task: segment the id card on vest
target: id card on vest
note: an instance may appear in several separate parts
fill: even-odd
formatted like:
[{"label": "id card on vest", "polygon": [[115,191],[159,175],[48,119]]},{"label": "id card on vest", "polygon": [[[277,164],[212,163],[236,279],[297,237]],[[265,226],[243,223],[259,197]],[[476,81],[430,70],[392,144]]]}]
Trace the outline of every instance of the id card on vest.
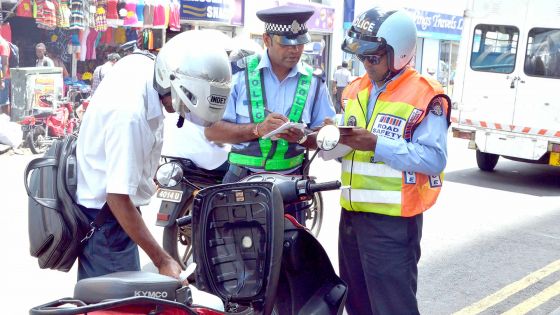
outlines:
[{"label": "id card on vest", "polygon": [[406,120],[402,118],[393,115],[380,113],[376,116],[374,124],[372,129],[372,133],[377,134],[375,135],[393,139],[401,139],[404,134],[406,124]]}]

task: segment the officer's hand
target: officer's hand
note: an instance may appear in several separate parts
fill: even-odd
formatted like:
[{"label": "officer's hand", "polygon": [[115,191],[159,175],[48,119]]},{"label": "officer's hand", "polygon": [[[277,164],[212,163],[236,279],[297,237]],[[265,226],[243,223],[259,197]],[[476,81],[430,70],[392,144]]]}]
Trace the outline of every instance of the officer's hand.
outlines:
[{"label": "officer's hand", "polygon": [[[182,270],[181,266],[173,259],[173,258],[169,257],[163,260],[158,267],[158,270],[160,274],[172,277],[181,280],[180,277]],[[188,285],[188,281],[186,279],[183,281],[183,285]]]},{"label": "officer's hand", "polygon": [[304,134],[303,131],[297,128],[290,128],[277,135],[278,138],[281,138],[291,143],[296,143],[302,138]]},{"label": "officer's hand", "polygon": [[258,132],[261,137],[278,128],[288,121],[288,118],[278,113],[270,113],[270,114],[266,116],[265,120],[259,124],[258,128]]},{"label": "officer's hand", "polygon": [[356,150],[365,151],[374,151],[376,144],[377,140],[377,136],[367,130],[363,128],[353,128],[341,134],[339,142],[348,146]]}]

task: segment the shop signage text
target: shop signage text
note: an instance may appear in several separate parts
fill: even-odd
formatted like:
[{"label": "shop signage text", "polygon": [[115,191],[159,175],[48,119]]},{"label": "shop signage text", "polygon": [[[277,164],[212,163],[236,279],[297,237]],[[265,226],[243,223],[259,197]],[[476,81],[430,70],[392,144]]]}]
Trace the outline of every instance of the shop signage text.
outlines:
[{"label": "shop signage text", "polygon": [[460,40],[460,38],[463,26],[463,17],[459,16],[440,13],[408,8],[406,10],[410,13],[415,23],[420,36],[441,39]]},{"label": "shop signage text", "polygon": [[192,20],[207,21],[220,22],[233,25],[243,25],[244,4],[244,0],[181,0],[181,9],[180,16],[182,20]]}]

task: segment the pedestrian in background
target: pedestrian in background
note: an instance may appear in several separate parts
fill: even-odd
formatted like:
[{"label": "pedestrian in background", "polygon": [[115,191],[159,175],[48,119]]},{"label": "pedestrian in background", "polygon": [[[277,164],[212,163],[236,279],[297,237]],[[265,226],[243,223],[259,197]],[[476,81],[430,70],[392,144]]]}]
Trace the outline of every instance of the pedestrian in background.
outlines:
[{"label": "pedestrian in background", "polygon": [[121,59],[121,56],[117,53],[112,53],[107,56],[107,61],[103,64],[101,65],[96,67],[93,74],[91,91],[91,95],[93,95],[95,91],[107,73],[108,73],[112,70],[115,63]]},{"label": "pedestrian in background", "polygon": [[384,12],[379,9],[371,9],[360,15],[352,25],[342,45],[343,51],[355,55],[363,64],[366,74],[349,85],[343,93],[348,100],[344,115],[344,124],[355,128],[346,128],[341,134],[340,142],[354,149],[342,158],[342,185],[350,187],[341,191],[341,216],[339,226],[339,275],[349,286],[346,308],[349,315],[366,315],[419,314],[416,296],[423,220],[423,213],[435,203],[442,186],[442,173],[447,161],[447,132],[449,124],[450,100],[437,81],[426,79],[408,65],[414,55],[417,35],[415,23],[405,11]]},{"label": "pedestrian in background", "polygon": [[340,113],[343,107],[342,100],[342,93],[345,87],[350,83],[351,79],[351,72],[347,69],[348,65],[347,61],[343,61],[340,67],[338,67],[333,76],[333,80],[335,83],[334,92],[336,100],[335,107],[336,113]]},{"label": "pedestrian in background", "polygon": [[4,113],[10,116],[10,84],[9,65],[10,49],[8,41],[6,40],[0,35],[0,58],[1,62],[0,75],[0,114]]},{"label": "pedestrian in background", "polygon": [[52,59],[47,56],[47,52],[46,47],[44,43],[38,43],[35,48],[36,52],[37,59],[36,60],[36,67],[54,67],[54,63]]}]

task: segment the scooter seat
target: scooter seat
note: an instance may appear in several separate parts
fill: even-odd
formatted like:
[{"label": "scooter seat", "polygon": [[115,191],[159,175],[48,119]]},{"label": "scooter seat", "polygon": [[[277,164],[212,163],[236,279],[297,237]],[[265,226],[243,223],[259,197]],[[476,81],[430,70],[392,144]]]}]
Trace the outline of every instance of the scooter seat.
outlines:
[{"label": "scooter seat", "polygon": [[144,296],[174,301],[176,298],[176,290],[182,286],[179,280],[166,276],[154,273],[138,271],[129,271],[127,272],[118,272],[96,277],[81,280],[76,283],[74,290],[74,298],[82,301],[88,304],[98,303],[105,300],[114,299],[120,299],[135,296]]}]

